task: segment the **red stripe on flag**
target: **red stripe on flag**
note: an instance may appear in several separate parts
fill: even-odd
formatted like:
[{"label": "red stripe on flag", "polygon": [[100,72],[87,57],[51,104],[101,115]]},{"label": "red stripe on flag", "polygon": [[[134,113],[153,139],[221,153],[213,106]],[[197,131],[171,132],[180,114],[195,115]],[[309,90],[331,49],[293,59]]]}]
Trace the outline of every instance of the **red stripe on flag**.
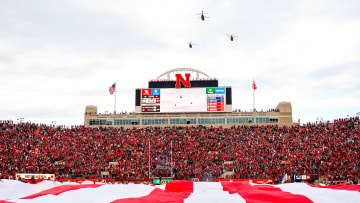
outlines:
[{"label": "red stripe on flag", "polygon": [[248,182],[221,182],[224,191],[228,191],[231,194],[235,193],[239,194],[242,198],[246,200],[247,203],[272,202],[285,202],[283,203],[292,202],[313,202],[305,196],[282,191],[280,188],[273,187],[268,185],[252,185]]},{"label": "red stripe on flag", "polygon": [[63,185],[51,188],[47,190],[45,190],[35,194],[20,198],[21,199],[33,199],[42,196],[51,194],[52,195],[58,195],[65,192],[73,190],[76,190],[84,188],[96,188],[102,186],[102,184],[89,184],[85,185]]},{"label": "red stripe on flag", "polygon": [[183,203],[185,199],[189,197],[189,196],[193,191],[193,182],[189,181],[171,181],[166,184],[166,186],[165,190],[162,190],[158,188],[155,188],[149,195],[137,198],[129,198],[119,199],[112,202],[113,203],[143,203],[162,202]]},{"label": "red stripe on flag", "polygon": [[165,191],[170,192],[175,192],[180,193],[187,194],[188,197],[193,191],[193,182],[191,181],[170,181],[172,182],[168,182],[166,185]]},{"label": "red stripe on flag", "polygon": [[309,184],[308,184],[309,186],[317,188],[321,188],[330,189],[339,190],[356,191],[360,192],[360,185],[352,185],[340,184],[336,185],[324,186],[317,185],[317,186]]},{"label": "red stripe on flag", "polygon": [[113,85],[109,87],[109,92],[111,96],[116,90],[116,83],[113,84]]}]

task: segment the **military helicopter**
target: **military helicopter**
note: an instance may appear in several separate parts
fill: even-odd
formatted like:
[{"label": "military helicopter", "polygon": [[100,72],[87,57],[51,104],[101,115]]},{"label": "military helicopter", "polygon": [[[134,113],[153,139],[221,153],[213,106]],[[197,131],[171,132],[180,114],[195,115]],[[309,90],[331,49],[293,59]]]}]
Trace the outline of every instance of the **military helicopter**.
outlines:
[{"label": "military helicopter", "polygon": [[230,37],[230,41],[234,41],[234,39],[236,36],[237,38],[236,33],[232,34],[227,34],[228,37]]},{"label": "military helicopter", "polygon": [[193,45],[197,45],[195,44],[193,44],[191,41],[187,43],[190,49],[191,47],[192,49]]},{"label": "military helicopter", "polygon": [[202,12],[196,15],[202,15],[200,17],[203,22],[205,19],[205,18],[209,18],[210,17],[204,15],[208,13],[204,13],[202,9]]}]

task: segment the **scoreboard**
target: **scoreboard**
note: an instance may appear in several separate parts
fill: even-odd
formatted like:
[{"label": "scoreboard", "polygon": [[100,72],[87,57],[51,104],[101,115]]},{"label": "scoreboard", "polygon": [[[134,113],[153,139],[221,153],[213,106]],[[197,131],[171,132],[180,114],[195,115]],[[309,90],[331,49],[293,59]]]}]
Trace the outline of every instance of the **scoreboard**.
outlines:
[{"label": "scoreboard", "polygon": [[225,112],[226,96],[226,88],[222,87],[212,87],[208,88],[152,88],[141,89],[141,112],[149,112],[147,113],[156,112],[164,113],[179,112]]},{"label": "scoreboard", "polygon": [[141,100],[142,112],[160,112],[160,89],[142,89],[142,98]]},{"label": "scoreboard", "polygon": [[206,88],[207,104],[207,111],[224,111],[225,109],[225,88]]}]

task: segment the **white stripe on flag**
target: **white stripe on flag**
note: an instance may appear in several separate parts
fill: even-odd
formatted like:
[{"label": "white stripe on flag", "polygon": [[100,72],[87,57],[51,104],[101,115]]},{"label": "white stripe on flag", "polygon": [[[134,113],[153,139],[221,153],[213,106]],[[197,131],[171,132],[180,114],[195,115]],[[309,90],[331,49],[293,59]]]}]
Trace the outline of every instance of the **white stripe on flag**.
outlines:
[{"label": "white stripe on flag", "polygon": [[229,203],[227,202],[233,203],[231,202],[238,203],[246,203],[246,202],[242,197],[237,194],[230,194],[226,191],[223,191],[223,187],[222,187],[220,182],[215,182],[217,183],[211,182],[212,183],[204,182],[195,182],[193,188],[193,192],[188,198],[184,200],[184,203],[196,203],[200,202],[213,203],[224,202]]},{"label": "white stripe on flag", "polygon": [[359,202],[360,198],[360,193],[356,191],[338,190],[329,189],[323,188],[317,188],[311,187],[304,183],[294,183],[290,184],[286,184],[274,185],[274,187],[278,187],[284,191],[290,192],[294,194],[300,194],[306,196],[310,199],[316,203],[322,203],[343,202],[349,203],[354,202]]}]

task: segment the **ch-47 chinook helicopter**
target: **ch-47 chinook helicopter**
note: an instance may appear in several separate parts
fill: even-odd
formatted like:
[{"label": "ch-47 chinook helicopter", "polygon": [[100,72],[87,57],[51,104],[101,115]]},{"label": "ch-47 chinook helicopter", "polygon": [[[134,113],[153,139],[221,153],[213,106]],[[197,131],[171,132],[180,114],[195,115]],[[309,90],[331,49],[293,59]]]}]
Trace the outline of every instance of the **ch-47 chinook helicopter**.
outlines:
[{"label": "ch-47 chinook helicopter", "polygon": [[234,39],[236,36],[237,38],[236,33],[232,34],[227,34],[228,37],[230,37],[230,41],[234,41]]},{"label": "ch-47 chinook helicopter", "polygon": [[202,12],[196,15],[200,15],[201,20],[203,21],[206,19],[204,18],[208,18],[210,17],[204,15],[208,13],[204,13],[202,9]]}]

